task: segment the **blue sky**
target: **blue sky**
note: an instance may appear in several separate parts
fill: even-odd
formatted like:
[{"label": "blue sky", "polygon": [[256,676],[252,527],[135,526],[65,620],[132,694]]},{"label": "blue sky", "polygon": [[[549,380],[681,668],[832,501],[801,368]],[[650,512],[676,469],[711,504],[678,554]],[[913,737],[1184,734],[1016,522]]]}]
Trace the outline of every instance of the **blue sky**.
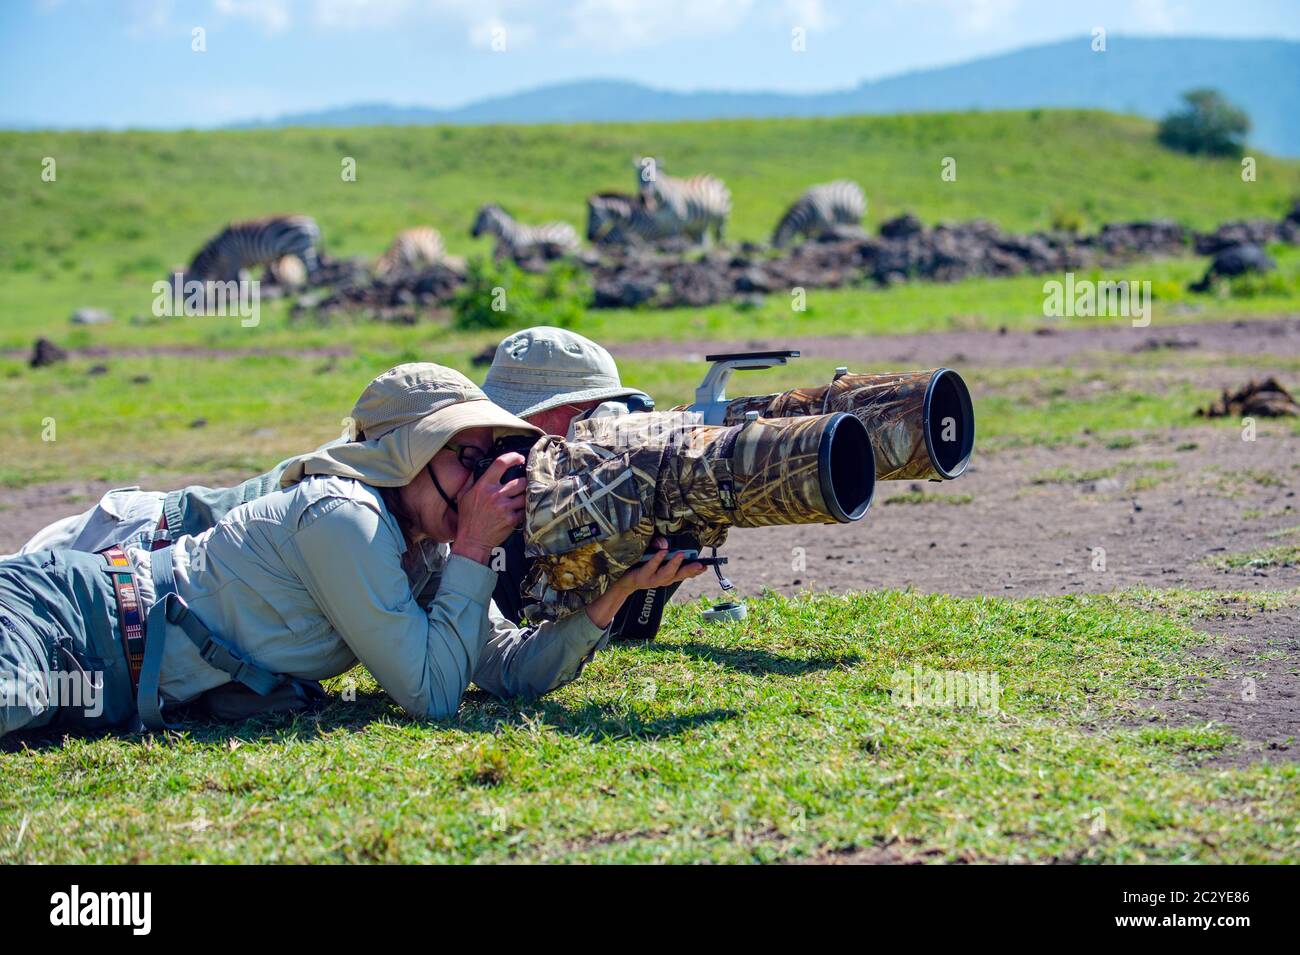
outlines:
[{"label": "blue sky", "polygon": [[[210,0],[0,0],[0,125],[202,127],[259,117],[373,101],[442,107],[564,80],[612,76],[670,89],[818,91],[852,86],[862,81],[1089,33],[1097,25],[1114,34],[1300,38],[1300,3],[1295,0],[821,0]],[[797,26],[806,32],[806,53],[791,53],[791,31]],[[191,50],[194,28],[205,30],[206,53]],[[504,39],[505,50],[493,50],[493,38]]]}]

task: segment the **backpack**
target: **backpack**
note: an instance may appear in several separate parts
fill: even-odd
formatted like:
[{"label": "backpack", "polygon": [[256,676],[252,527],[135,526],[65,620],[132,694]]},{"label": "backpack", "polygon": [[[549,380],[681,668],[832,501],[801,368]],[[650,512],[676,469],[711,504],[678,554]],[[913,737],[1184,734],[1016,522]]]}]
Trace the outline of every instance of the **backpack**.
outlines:
[{"label": "backpack", "polygon": [[225,722],[236,721],[259,716],[314,709],[328,698],[320,682],[292,679],[287,680],[264,695],[235,680],[204,692],[197,701],[202,712],[212,719]]}]

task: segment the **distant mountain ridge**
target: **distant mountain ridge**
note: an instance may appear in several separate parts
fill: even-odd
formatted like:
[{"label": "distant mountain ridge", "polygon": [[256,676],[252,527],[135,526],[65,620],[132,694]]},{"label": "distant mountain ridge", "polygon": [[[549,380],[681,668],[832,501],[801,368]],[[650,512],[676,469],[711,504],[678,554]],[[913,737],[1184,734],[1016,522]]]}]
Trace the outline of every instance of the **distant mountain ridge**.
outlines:
[{"label": "distant mountain ridge", "polygon": [[598,122],[806,116],[1047,107],[1084,107],[1158,117],[1175,107],[1183,90],[1203,86],[1216,87],[1250,114],[1254,125],[1249,140],[1254,147],[1279,155],[1300,156],[1300,122],[1296,121],[1300,92],[1300,41],[1264,40],[1110,37],[1105,52],[1094,52],[1087,37],[1028,48],[952,66],[919,71],[863,83],[852,89],[811,94],[706,91],[680,93],[620,80],[589,80],[559,84],[481,100],[451,110],[373,102],[236,124],[232,128],[256,127]]}]

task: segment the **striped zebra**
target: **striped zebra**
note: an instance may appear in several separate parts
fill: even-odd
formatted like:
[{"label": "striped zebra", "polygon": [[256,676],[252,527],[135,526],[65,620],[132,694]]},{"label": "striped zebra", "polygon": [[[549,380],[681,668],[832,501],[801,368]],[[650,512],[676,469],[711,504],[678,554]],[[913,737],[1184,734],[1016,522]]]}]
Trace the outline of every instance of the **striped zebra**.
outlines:
[{"label": "striped zebra", "polygon": [[398,233],[382,256],[376,262],[375,271],[377,275],[385,275],[394,272],[442,262],[446,259],[446,252],[442,237],[436,229],[426,226],[422,226],[404,230]]},{"label": "striped zebra", "polygon": [[798,235],[806,239],[817,239],[827,234],[840,232],[846,227],[860,227],[866,208],[866,199],[862,189],[857,183],[845,179],[811,186],[783,215],[773,234],[772,245],[779,248],[787,244]]},{"label": "striped zebra", "polygon": [[497,204],[487,204],[480,208],[471,231],[473,238],[488,234],[496,238],[495,254],[497,258],[508,257],[518,260],[528,258],[539,254],[545,258],[555,258],[577,252],[580,242],[576,231],[569,223],[553,222],[535,226],[524,225],[516,221]]},{"label": "striped zebra", "polygon": [[655,220],[659,228],[669,235],[686,234],[696,243],[707,244],[710,229],[719,243],[723,240],[726,222],[731,210],[731,195],[724,182],[707,174],[678,179],[664,173],[662,164],[658,160],[642,157],[635,161],[639,191],[645,209]]},{"label": "striped zebra", "polygon": [[673,237],[673,233],[665,230],[663,224],[648,213],[641,202],[640,197],[624,193],[609,192],[593,194],[587,198],[588,220],[587,237],[592,243],[610,245],[624,245],[656,242]]},{"label": "striped zebra", "polygon": [[309,275],[315,272],[318,266],[317,249],[321,240],[320,230],[314,219],[300,215],[281,215],[251,221],[232,223],[202,247],[192,260],[185,274],[186,280],[209,281],[238,281],[242,270],[272,262],[288,255],[294,255],[301,259]]}]

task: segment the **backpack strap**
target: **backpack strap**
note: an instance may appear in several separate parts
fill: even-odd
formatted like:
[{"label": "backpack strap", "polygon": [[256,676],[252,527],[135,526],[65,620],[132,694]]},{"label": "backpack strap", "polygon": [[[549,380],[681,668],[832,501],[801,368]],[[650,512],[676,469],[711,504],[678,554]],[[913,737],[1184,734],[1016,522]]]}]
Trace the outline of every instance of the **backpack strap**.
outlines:
[{"label": "backpack strap", "polygon": [[139,716],[145,727],[152,730],[171,728],[163,718],[159,685],[164,643],[170,625],[179,628],[194,644],[205,663],[224,672],[259,695],[266,695],[288,679],[256,664],[233,645],[212,633],[188,607],[176,591],[172,548],[168,547],[151,554],[151,574],[155,588],[155,600],[146,620],[146,644],[137,700]]}]

